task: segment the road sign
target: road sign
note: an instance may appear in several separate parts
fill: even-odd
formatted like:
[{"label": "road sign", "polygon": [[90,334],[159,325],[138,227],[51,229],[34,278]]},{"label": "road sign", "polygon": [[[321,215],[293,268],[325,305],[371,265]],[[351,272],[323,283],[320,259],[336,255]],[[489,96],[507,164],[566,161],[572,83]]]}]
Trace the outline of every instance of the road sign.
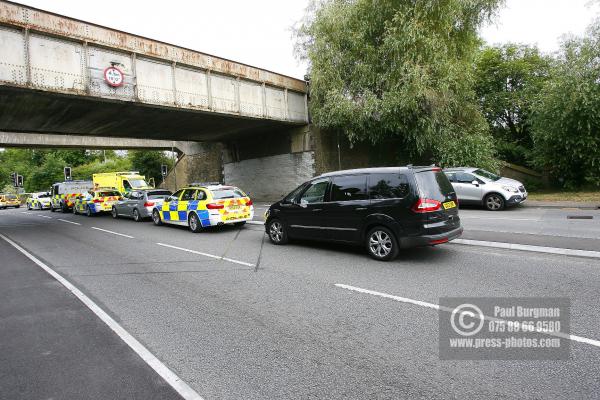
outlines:
[{"label": "road sign", "polygon": [[109,86],[116,87],[121,87],[124,83],[124,73],[119,69],[113,66],[104,69],[104,79]]}]

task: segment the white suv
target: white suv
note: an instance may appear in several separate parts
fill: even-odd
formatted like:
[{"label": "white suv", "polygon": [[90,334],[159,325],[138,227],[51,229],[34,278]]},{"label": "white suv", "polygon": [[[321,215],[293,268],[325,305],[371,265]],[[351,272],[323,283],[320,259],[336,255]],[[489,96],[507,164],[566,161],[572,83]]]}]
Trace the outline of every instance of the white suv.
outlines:
[{"label": "white suv", "polygon": [[466,167],[444,169],[444,172],[447,176],[455,190],[460,203],[482,205],[487,209],[491,211],[496,211],[504,209],[506,207],[518,205],[527,199],[527,191],[522,183],[513,179],[502,177],[482,169]]}]

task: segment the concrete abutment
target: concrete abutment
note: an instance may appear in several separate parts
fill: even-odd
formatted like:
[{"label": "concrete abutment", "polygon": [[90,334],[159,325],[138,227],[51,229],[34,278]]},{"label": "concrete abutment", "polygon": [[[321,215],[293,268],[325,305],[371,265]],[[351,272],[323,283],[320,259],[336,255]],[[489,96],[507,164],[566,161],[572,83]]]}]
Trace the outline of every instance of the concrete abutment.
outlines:
[{"label": "concrete abutment", "polygon": [[256,200],[272,200],[281,198],[300,184],[317,175],[334,170],[389,165],[395,165],[395,147],[389,144],[377,146],[362,143],[351,145],[344,135],[323,131],[311,124],[301,127],[275,132],[268,132],[218,143],[197,143],[199,150],[196,154],[183,154],[178,161],[175,173],[171,172],[166,182],[166,187],[173,190],[193,182],[205,182],[218,181],[237,186],[249,193]]}]

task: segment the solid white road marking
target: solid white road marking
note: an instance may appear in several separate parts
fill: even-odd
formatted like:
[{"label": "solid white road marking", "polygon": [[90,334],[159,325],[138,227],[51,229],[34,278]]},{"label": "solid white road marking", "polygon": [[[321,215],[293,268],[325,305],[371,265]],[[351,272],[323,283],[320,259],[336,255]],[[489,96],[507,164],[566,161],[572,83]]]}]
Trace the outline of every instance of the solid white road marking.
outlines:
[{"label": "solid white road marking", "polygon": [[134,237],[129,235],[123,234],[116,232],[96,227],[91,227],[91,229],[93,229],[104,232],[116,235],[133,239]]},{"label": "solid white road marking", "polygon": [[202,252],[185,248],[175,246],[162,243],[155,243],[161,246],[166,247],[199,255],[211,258],[225,261],[246,266],[251,267],[257,266],[254,264],[238,260],[228,258],[220,256]]},{"label": "solid white road marking", "polygon": [[144,346],[87,296],[67,280],[23,248],[4,235],[0,234],[0,237],[19,251],[57,280],[72,293],[107,325],[134,351],[176,391],[186,400],[203,400],[203,398],[178,376],[165,365]]},{"label": "solid white road marking", "polygon": [[[452,313],[454,309],[437,305],[439,304],[430,303],[393,295],[385,293],[339,283],[334,286],[344,289],[365,294],[368,294],[400,302],[411,304],[442,311]],[[579,336],[567,334],[560,332],[545,332],[541,330],[538,330],[539,333],[543,333],[550,336],[553,336],[591,345],[596,347],[600,347],[600,341]],[[482,319],[492,321],[507,321],[500,318],[497,318],[484,315]]]},{"label": "solid white road marking", "polygon": [[563,255],[584,257],[591,258],[600,258],[600,252],[595,251],[579,250],[574,249],[540,246],[509,243],[502,242],[482,241],[466,239],[455,239],[450,243],[487,247],[536,252]]},{"label": "solid white road marking", "polygon": [[78,226],[82,225],[79,223],[59,218],[59,219],[56,220],[76,225],[80,225]]}]

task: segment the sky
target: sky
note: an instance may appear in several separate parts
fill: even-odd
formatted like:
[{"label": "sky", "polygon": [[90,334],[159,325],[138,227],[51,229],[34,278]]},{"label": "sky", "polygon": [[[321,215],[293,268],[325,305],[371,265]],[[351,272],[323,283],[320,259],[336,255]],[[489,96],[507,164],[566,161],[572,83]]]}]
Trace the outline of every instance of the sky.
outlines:
[{"label": "sky", "polygon": [[[222,0],[218,1],[178,0],[161,1],[146,0],[93,1],[87,0],[15,0],[21,3],[117,29],[167,42],[298,78],[302,78],[306,71],[306,65],[299,63],[294,56],[293,50],[292,25],[302,18],[308,0]],[[560,36],[566,33],[582,34],[585,28],[598,13],[599,7],[585,7],[591,0],[507,0],[494,25],[485,27],[481,31],[483,38],[490,44],[503,43],[511,41],[538,45],[542,51],[551,52],[557,50]]]}]

